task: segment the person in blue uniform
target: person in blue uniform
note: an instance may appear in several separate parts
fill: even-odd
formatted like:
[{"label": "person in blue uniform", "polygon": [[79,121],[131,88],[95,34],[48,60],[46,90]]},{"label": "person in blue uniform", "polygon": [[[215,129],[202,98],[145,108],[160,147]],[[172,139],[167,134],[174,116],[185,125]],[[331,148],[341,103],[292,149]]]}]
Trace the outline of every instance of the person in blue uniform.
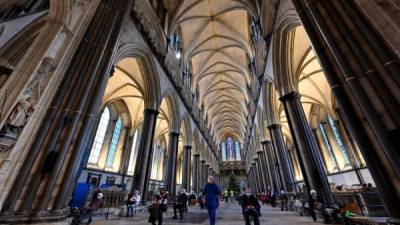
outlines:
[{"label": "person in blue uniform", "polygon": [[219,200],[220,190],[217,184],[214,183],[214,179],[212,175],[208,177],[208,182],[205,186],[204,188],[205,198],[205,204],[208,211],[209,218],[210,222],[210,225],[215,225],[216,221],[216,212],[219,205]]}]

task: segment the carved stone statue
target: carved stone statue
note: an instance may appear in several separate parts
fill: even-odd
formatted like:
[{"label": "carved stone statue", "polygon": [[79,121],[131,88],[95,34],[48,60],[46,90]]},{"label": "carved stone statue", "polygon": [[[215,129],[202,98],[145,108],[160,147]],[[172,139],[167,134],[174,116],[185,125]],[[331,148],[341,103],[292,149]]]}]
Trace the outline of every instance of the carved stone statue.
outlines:
[{"label": "carved stone statue", "polygon": [[9,124],[15,127],[22,127],[26,124],[27,120],[29,117],[33,112],[35,107],[34,102],[32,97],[28,97],[28,98],[22,100],[18,102],[11,114],[8,120],[8,124]]},{"label": "carved stone statue", "polygon": [[7,136],[11,137],[16,138],[18,137],[22,129],[25,125],[26,124],[28,119],[35,109],[35,102],[33,98],[31,97],[26,97],[28,98],[21,99],[16,105],[10,115],[4,127],[1,132],[2,136]]}]

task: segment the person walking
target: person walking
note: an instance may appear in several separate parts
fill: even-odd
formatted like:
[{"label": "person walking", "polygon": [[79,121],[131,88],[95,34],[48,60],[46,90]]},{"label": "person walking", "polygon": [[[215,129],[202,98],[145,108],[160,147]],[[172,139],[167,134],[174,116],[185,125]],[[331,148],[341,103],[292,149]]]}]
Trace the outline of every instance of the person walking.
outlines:
[{"label": "person walking", "polygon": [[208,177],[208,182],[205,186],[204,188],[205,198],[205,204],[208,211],[210,225],[215,225],[216,223],[216,212],[219,205],[219,199],[220,191],[218,185],[214,183],[214,179],[212,175]]},{"label": "person walking", "polygon": [[250,218],[251,217],[252,217],[254,221],[254,225],[260,225],[259,216],[261,215],[260,212],[261,205],[260,205],[258,200],[256,196],[255,195],[251,193],[251,189],[247,188],[243,194],[242,194],[240,202],[242,208],[242,212],[244,216],[245,220],[245,225],[251,225]]}]

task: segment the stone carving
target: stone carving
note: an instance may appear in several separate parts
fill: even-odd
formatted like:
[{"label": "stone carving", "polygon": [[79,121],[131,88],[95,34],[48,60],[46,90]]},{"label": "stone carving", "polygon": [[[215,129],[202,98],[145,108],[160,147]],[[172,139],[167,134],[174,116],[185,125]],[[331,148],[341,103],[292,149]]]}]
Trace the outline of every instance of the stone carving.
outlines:
[{"label": "stone carving", "polygon": [[176,86],[180,87],[182,82],[181,81],[181,71],[178,65],[179,65],[174,55],[170,50],[166,55],[164,62],[165,65],[169,75],[171,76],[173,82]]},{"label": "stone carving", "polygon": [[256,49],[259,51],[255,51],[255,67],[257,75],[258,76],[262,76],[265,66],[267,55],[267,48],[265,40],[261,38],[259,38],[256,44]]},{"label": "stone carving", "polygon": [[42,63],[37,72],[32,78],[28,84],[22,95],[13,109],[6,122],[0,132],[0,149],[6,150],[6,149],[10,148],[17,139],[23,128],[34,111],[39,100],[50,79],[52,72],[56,67],[56,62],[51,58],[48,57],[43,59]]},{"label": "stone carving", "polygon": [[156,52],[162,55],[166,54],[167,47],[167,43],[166,38],[163,33],[162,28],[159,23],[157,16],[154,11],[152,7],[147,0],[136,0],[133,9],[135,18],[138,20],[140,28],[146,35],[147,33],[148,38]]}]

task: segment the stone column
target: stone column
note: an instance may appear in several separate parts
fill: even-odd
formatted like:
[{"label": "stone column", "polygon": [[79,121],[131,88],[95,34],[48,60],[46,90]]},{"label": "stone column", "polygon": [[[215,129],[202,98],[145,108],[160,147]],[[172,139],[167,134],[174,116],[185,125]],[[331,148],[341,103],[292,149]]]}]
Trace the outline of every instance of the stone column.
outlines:
[{"label": "stone column", "polygon": [[[400,202],[400,196],[397,182],[400,178],[399,151],[395,150],[399,143],[399,128],[398,103],[393,103],[393,90],[399,87],[399,63],[395,54],[382,40],[364,14],[359,12],[359,8],[352,1],[322,2],[307,4],[302,0],[291,0],[299,13],[299,17],[306,31],[320,62],[340,109],[343,114],[343,119],[358,144],[390,216],[399,219],[400,215],[398,208],[398,202]],[[385,101],[377,107],[375,101]],[[380,65],[375,68],[371,67],[371,60],[375,66]],[[333,21],[329,27],[326,21]],[[387,129],[386,124],[391,124],[391,128]],[[387,222],[391,223],[397,219],[392,219]],[[327,13],[321,15],[321,9]],[[340,11],[340,16],[333,15]],[[364,53],[367,48],[370,54]],[[349,24],[355,25],[350,28]],[[365,84],[369,82],[372,86]],[[392,84],[389,88],[388,84]]]},{"label": "stone column", "polygon": [[265,164],[265,158],[263,154],[263,150],[257,152],[257,154],[259,159],[258,162],[259,172],[261,176],[260,178],[262,189],[261,191],[264,192],[266,192],[267,188],[268,178],[268,176]]},{"label": "stone column", "polygon": [[170,192],[170,193],[173,198],[176,194],[176,185],[177,165],[177,160],[178,146],[179,136],[180,134],[176,132],[170,132],[169,135],[169,141],[167,159],[166,171],[165,172],[164,177],[166,188],[166,190]]},{"label": "stone column", "polygon": [[[129,132],[129,128],[126,127],[125,129],[125,133],[124,137],[125,137],[123,146],[121,160],[120,167],[120,171],[122,174],[122,183],[125,183],[125,176],[127,175],[129,164],[130,154],[131,156],[132,145],[133,137],[130,136]],[[122,138],[122,135],[121,136]]]},{"label": "stone column", "polygon": [[207,182],[207,181],[209,174],[209,169],[210,165],[206,164],[204,170],[204,184],[208,183]]},{"label": "stone column", "polygon": [[193,175],[192,173],[193,181],[193,190],[197,193],[198,193],[200,189],[199,180],[200,174],[200,170],[199,168],[200,164],[199,160],[200,156],[199,154],[194,154],[193,157]]},{"label": "stone column", "polygon": [[281,188],[281,180],[278,168],[279,168],[279,166],[275,164],[277,163],[275,157],[273,146],[271,141],[266,141],[262,143],[265,151],[265,156],[268,166],[270,173],[271,185],[271,189],[276,192],[280,192],[279,191]]},{"label": "stone column", "polygon": [[288,152],[286,146],[284,142],[283,135],[281,129],[281,125],[277,124],[273,124],[268,127],[270,131],[271,135],[272,142],[276,153],[277,161],[279,164],[279,168],[283,183],[283,185],[285,192],[291,192],[295,190],[295,184],[294,177],[292,169],[293,168],[289,159]]},{"label": "stone column", "polygon": [[144,112],[144,118],[141,138],[140,140],[136,162],[133,182],[131,192],[138,190],[142,196],[142,202],[144,203],[146,198],[151,171],[151,164],[153,153],[153,142],[157,116],[159,112],[151,109],[146,109]]},{"label": "stone column", "polygon": [[260,144],[262,144],[262,149],[263,147],[261,154],[261,158],[263,169],[265,176],[264,183],[265,181],[266,187],[267,188],[268,186],[272,187],[273,185],[272,175],[270,166],[270,162],[267,160],[266,151],[267,145],[266,147],[268,141],[264,141]]},{"label": "stone column", "polygon": [[323,164],[317,144],[307,120],[302,107],[299,94],[292,92],[280,98],[284,106],[286,115],[288,119],[290,130],[292,134],[293,140],[300,157],[300,165],[304,176],[304,180],[308,191],[314,189],[321,198],[321,199],[326,206],[331,206],[334,202]]},{"label": "stone column", "polygon": [[248,174],[248,184],[249,188],[251,188],[254,192],[255,190],[255,188],[253,182],[252,172],[252,168],[250,167]]},{"label": "stone column", "polygon": [[183,166],[183,186],[186,190],[190,192],[190,190],[191,172],[192,165],[191,158],[191,152],[192,146],[184,146]]},{"label": "stone column", "polygon": [[257,193],[259,193],[261,189],[260,178],[259,180],[259,175],[257,167],[257,163],[258,159],[256,158],[255,157],[253,164],[252,163],[253,168],[253,172],[255,185]]},{"label": "stone column", "polygon": [[[91,132],[95,127],[96,117],[100,110],[101,102],[108,79],[112,69],[111,62],[114,62],[114,55],[125,19],[133,5],[133,0],[122,0],[120,1],[101,1],[83,37],[83,41],[79,45],[73,56],[66,72],[67,76],[63,80],[46,114],[40,129],[35,137],[32,145],[29,150],[29,155],[21,164],[21,168],[13,186],[13,191],[8,194],[2,208],[2,212],[12,213],[19,211],[18,215],[11,217],[15,223],[20,219],[28,220],[33,223],[50,210],[64,209],[68,203],[68,199],[75,185],[83,154],[87,148]],[[61,219],[67,216],[65,211],[58,211],[50,216],[53,219]],[[0,223],[8,223],[6,217],[0,217]],[[16,207],[16,202],[23,203]],[[35,199],[37,204],[32,205]],[[109,8],[116,9],[111,11]],[[54,201],[50,200],[55,197]]]},{"label": "stone column", "polygon": [[201,160],[200,167],[200,174],[199,178],[200,176],[199,185],[199,189],[203,189],[206,181],[205,180],[205,160]]}]

